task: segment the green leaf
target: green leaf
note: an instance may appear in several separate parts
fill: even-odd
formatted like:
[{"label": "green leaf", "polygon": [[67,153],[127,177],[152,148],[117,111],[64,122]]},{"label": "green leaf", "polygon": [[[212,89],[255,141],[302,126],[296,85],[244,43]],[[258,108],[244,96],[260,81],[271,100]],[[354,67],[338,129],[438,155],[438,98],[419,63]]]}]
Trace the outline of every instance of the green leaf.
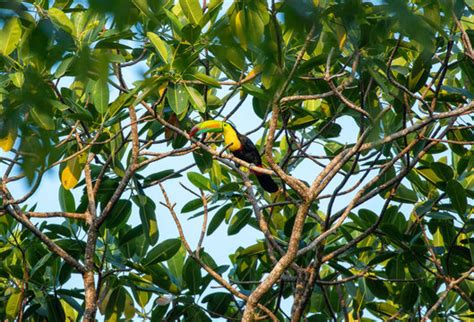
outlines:
[{"label": "green leaf", "polygon": [[147,0],[132,0],[132,1],[139,10],[148,18],[154,21],[154,22],[158,22],[158,21],[155,15],[150,9]]},{"label": "green leaf", "polygon": [[74,212],[76,208],[74,198],[72,194],[69,190],[64,189],[64,187],[60,185],[59,192],[59,200],[60,206],[62,211],[67,212]]},{"label": "green leaf", "polygon": [[232,30],[235,35],[239,40],[241,47],[245,50],[249,49],[248,48],[248,35],[245,29],[246,29],[247,24],[246,17],[244,10],[239,10],[238,12],[233,15],[232,14],[231,24]]},{"label": "green leaf", "polygon": [[[137,289],[133,289],[135,290],[133,291],[138,304],[142,309],[144,309],[151,299],[152,293],[148,291],[142,291]],[[141,286],[140,283],[139,286]]]},{"label": "green leaf", "polygon": [[40,109],[40,108],[35,106],[30,110],[31,114],[32,117],[37,124],[42,128],[46,130],[54,130],[55,128],[55,123],[52,117]]},{"label": "green leaf", "polygon": [[203,28],[210,20],[214,21],[217,16],[223,5],[223,0],[213,0],[207,5],[207,9],[203,15],[203,16],[200,21],[200,24]]},{"label": "green leaf", "polygon": [[389,260],[389,261],[386,266],[386,272],[388,277],[392,279],[404,279],[405,277],[405,266],[403,261],[400,255]]},{"label": "green leaf", "polygon": [[118,200],[112,209],[111,212],[105,221],[106,228],[114,228],[120,226],[125,223],[126,223],[131,214],[132,209],[132,205],[131,201],[127,200]]},{"label": "green leaf", "polygon": [[119,95],[117,99],[116,99],[110,104],[109,109],[109,117],[111,117],[113,116],[125,106],[132,96],[130,93],[124,93],[120,95]]},{"label": "green leaf", "polygon": [[48,15],[54,24],[68,33],[72,35],[75,35],[75,28],[73,23],[72,22],[65,13],[61,10],[53,7],[53,8],[49,9],[48,11]]},{"label": "green leaf", "polygon": [[109,98],[109,89],[108,85],[107,80],[105,80],[99,79],[94,85],[93,90],[92,97],[94,105],[97,111],[101,114],[107,113]]},{"label": "green leaf", "polygon": [[216,185],[220,185],[222,181],[222,170],[221,165],[218,161],[214,160],[212,161],[211,174],[211,181],[215,183]]},{"label": "green leaf", "polygon": [[184,205],[181,211],[181,213],[185,213],[193,211],[198,209],[203,206],[203,203],[201,198],[197,198],[192,200],[191,200]]},{"label": "green leaf", "polygon": [[201,189],[205,190],[209,190],[211,189],[211,185],[210,180],[200,174],[195,172],[189,172],[187,175],[188,178],[191,183],[195,186]]},{"label": "green leaf", "polygon": [[179,290],[178,286],[172,281],[170,277],[169,272],[166,267],[165,267],[161,264],[156,264],[147,267],[147,271],[151,276],[153,283],[164,289],[176,294]]},{"label": "green leaf", "polygon": [[407,283],[402,290],[400,298],[403,308],[410,311],[414,308],[419,296],[419,289],[416,283]]},{"label": "green leaf", "polygon": [[419,174],[426,179],[431,183],[438,186],[440,183],[444,183],[443,182],[442,178],[439,177],[431,167],[422,166],[415,169],[415,172]]},{"label": "green leaf", "polygon": [[159,234],[156,218],[156,206],[154,202],[147,196],[141,195],[137,195],[132,197],[132,201],[139,206],[139,212],[142,224],[143,233],[146,237],[149,244],[153,245],[157,242]]},{"label": "green leaf", "polygon": [[8,76],[11,80],[14,85],[18,88],[22,88],[22,87],[24,83],[24,73],[22,72],[16,72],[8,75]]},{"label": "green leaf", "polygon": [[146,186],[162,179],[167,178],[174,178],[181,177],[181,175],[177,173],[176,174],[174,169],[167,169],[169,170],[165,170],[155,173],[151,174],[144,179],[144,185]]},{"label": "green leaf", "polygon": [[167,44],[156,34],[152,32],[147,32],[147,37],[149,38],[153,45],[156,49],[157,50],[160,57],[163,61],[164,63],[169,64],[170,60],[171,52]]},{"label": "green leaf", "polygon": [[168,87],[167,93],[167,97],[170,107],[174,111],[176,115],[180,116],[186,112],[188,105],[188,96],[183,85],[179,84],[173,84]]},{"label": "green leaf", "polygon": [[339,153],[344,147],[344,145],[334,141],[329,141],[324,145],[324,149],[327,155],[329,156],[333,156]]},{"label": "green leaf", "polygon": [[232,214],[233,210],[232,204],[226,204],[217,211],[213,216],[210,222],[207,230],[207,234],[208,236],[210,235],[217,229],[227,216],[229,216]]},{"label": "green leaf", "polygon": [[193,107],[197,110],[202,113],[205,113],[206,109],[206,105],[203,97],[195,88],[184,85],[187,92],[189,101],[190,101]]},{"label": "green leaf", "polygon": [[124,310],[125,302],[126,291],[123,287],[119,287],[114,289],[110,295],[109,299],[105,306],[105,321],[117,322],[121,316]]},{"label": "green leaf", "polygon": [[210,294],[203,298],[202,302],[207,304],[207,308],[211,317],[218,318],[224,316],[228,309],[230,304],[233,299],[232,295],[228,293],[218,292]]},{"label": "green leaf", "polygon": [[196,164],[201,172],[203,173],[207,172],[207,170],[211,168],[213,162],[212,155],[208,152],[204,150],[198,150],[193,152],[193,157]]},{"label": "green leaf", "polygon": [[179,2],[184,14],[189,21],[194,25],[198,25],[203,15],[201,6],[200,5],[198,0],[179,0]]},{"label": "green leaf", "polygon": [[465,214],[467,209],[467,196],[466,191],[463,187],[458,181],[454,180],[450,180],[449,182],[448,180],[446,192],[452,204],[455,209],[461,216]]},{"label": "green leaf", "polygon": [[377,221],[378,217],[374,212],[368,209],[360,209],[358,213],[360,218],[365,221],[368,225],[367,227],[373,224]]},{"label": "green leaf", "polygon": [[392,305],[382,302],[370,302],[372,303],[367,303],[366,305],[369,310],[377,312],[381,314],[381,316],[393,316],[398,313],[398,309]]},{"label": "green leaf", "polygon": [[432,162],[430,166],[436,175],[444,181],[448,181],[452,179],[454,177],[454,173],[451,167],[443,163],[439,162]]},{"label": "green leaf", "polygon": [[17,318],[19,306],[19,304],[21,300],[21,294],[19,290],[15,289],[11,295],[8,298],[5,308],[6,318],[11,321],[13,321]]},{"label": "green leaf", "polygon": [[150,250],[145,258],[141,263],[145,266],[149,266],[155,264],[159,262],[165,261],[173,257],[177,253],[181,246],[181,240],[177,238],[178,239],[169,239],[164,241],[160,243]]},{"label": "green leaf", "polygon": [[228,229],[228,234],[231,235],[237,234],[250,220],[252,214],[252,210],[248,208],[244,208],[244,209],[239,210],[231,219]]},{"label": "green leaf", "polygon": [[62,322],[66,320],[65,317],[65,313],[63,308],[59,300],[54,296],[48,296],[46,300],[47,308],[47,316],[48,322]]},{"label": "green leaf", "polygon": [[396,193],[393,198],[393,200],[399,201],[405,203],[414,203],[418,202],[418,198],[416,194],[413,190],[408,189],[408,188],[401,184],[398,188]]},{"label": "green leaf", "polygon": [[0,32],[0,55],[8,56],[13,52],[20,41],[22,33],[20,21],[17,17],[13,17],[8,20],[5,24]]},{"label": "green leaf", "polygon": [[142,225],[139,225],[129,230],[124,234],[123,234],[118,242],[118,246],[120,247],[126,244],[131,241],[140,236],[142,236]]},{"label": "green leaf", "polygon": [[179,37],[181,37],[182,33],[181,30],[183,29],[184,23],[179,19],[177,15],[170,11],[165,8],[163,8],[163,11],[169,20],[170,21],[170,25],[174,33]]},{"label": "green leaf", "polygon": [[198,80],[209,86],[214,87],[221,88],[221,86],[218,81],[211,77],[205,74],[199,73],[195,73],[191,76],[194,78],[197,80]]},{"label": "green leaf", "polygon": [[54,73],[54,77],[57,78],[61,77],[68,71],[69,65],[70,67],[73,61],[74,61],[75,57],[68,57],[63,59]]},{"label": "green leaf", "polygon": [[371,292],[377,297],[383,299],[387,299],[389,295],[389,292],[383,281],[375,280],[367,278],[365,280],[368,287]]},{"label": "green leaf", "polygon": [[202,278],[201,273],[201,268],[199,264],[191,257],[188,257],[184,265],[183,270],[183,279],[186,283],[187,286],[192,294],[197,294],[201,285]]},{"label": "green leaf", "polygon": [[176,254],[167,261],[167,265],[171,274],[181,283],[182,279],[182,277],[183,267],[186,255],[186,250],[183,244]]},{"label": "green leaf", "polygon": [[385,261],[398,255],[394,252],[384,252],[380,254],[371,259],[369,263],[368,264],[369,266],[373,266],[374,265]]},{"label": "green leaf", "polygon": [[239,249],[236,253],[237,258],[259,254],[261,254],[265,252],[265,247],[264,243],[260,242],[259,242],[255,244],[247,247],[244,249]]},{"label": "green leaf", "polygon": [[132,321],[132,319],[135,315],[135,311],[136,311],[134,304],[134,302],[131,296],[128,292],[125,291],[125,295],[124,312],[124,316],[126,321]]},{"label": "green leaf", "polygon": [[203,309],[199,306],[195,304],[191,305],[186,307],[186,308],[185,312],[184,310],[185,320],[188,321],[207,322],[211,322],[212,320],[208,317]]}]

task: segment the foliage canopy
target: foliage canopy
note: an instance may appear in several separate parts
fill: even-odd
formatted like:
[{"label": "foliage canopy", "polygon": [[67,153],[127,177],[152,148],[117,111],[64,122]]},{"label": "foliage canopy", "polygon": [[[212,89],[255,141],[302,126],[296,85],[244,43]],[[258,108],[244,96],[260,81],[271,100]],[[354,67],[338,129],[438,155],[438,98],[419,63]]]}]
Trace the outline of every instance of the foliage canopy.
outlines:
[{"label": "foliage canopy", "polygon": [[[219,0],[0,1],[0,135],[1,161],[0,254],[0,319],[75,320],[94,321],[98,309],[106,320],[132,319],[209,321],[214,318],[292,320],[432,319],[443,320],[472,318],[474,306],[473,171],[474,16],[472,0],[309,1]],[[216,134],[195,140],[186,133],[200,120],[228,120],[243,132],[249,129],[233,114],[242,109],[261,124],[248,133],[263,155],[265,170],[233,158]],[[227,264],[216,261],[205,237],[226,226],[228,236],[254,229],[261,233],[250,247],[236,247]],[[35,198],[48,173],[58,174],[60,209],[50,209]],[[174,207],[178,192],[164,189],[170,180],[189,182],[194,196],[179,209]],[[280,187],[278,193],[268,194],[255,183],[253,170],[273,174]],[[199,239],[188,235],[179,222],[191,216],[204,225]],[[164,169],[165,159],[192,156],[194,169]],[[157,219],[157,207],[168,211],[177,227],[163,227]],[[163,240],[158,231],[178,229],[175,238]],[[141,79],[132,83],[124,75],[142,69]],[[70,285],[75,275],[83,280],[83,290]],[[14,195],[20,185],[29,187],[25,196]],[[150,188],[160,186],[161,196],[149,195]]]}]

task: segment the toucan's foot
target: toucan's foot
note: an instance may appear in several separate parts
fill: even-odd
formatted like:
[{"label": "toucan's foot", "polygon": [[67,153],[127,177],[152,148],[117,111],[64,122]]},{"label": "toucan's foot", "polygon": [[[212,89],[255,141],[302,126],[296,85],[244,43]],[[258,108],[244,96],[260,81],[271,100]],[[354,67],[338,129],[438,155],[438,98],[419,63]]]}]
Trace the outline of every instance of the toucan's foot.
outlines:
[{"label": "toucan's foot", "polygon": [[252,163],[248,164],[250,165],[249,169],[250,173],[254,174],[258,174],[258,172],[254,170],[251,169],[254,167],[258,167],[256,164]]}]

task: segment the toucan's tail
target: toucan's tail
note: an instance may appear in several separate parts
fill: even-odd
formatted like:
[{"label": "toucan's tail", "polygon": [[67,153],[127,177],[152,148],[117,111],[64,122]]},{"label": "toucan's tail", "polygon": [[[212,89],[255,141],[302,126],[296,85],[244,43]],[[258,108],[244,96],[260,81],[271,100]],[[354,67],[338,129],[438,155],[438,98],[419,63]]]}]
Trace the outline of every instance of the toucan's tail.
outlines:
[{"label": "toucan's tail", "polygon": [[256,176],[260,184],[265,191],[272,193],[276,192],[279,189],[277,185],[270,175],[266,174],[259,173],[257,174],[256,172]]}]

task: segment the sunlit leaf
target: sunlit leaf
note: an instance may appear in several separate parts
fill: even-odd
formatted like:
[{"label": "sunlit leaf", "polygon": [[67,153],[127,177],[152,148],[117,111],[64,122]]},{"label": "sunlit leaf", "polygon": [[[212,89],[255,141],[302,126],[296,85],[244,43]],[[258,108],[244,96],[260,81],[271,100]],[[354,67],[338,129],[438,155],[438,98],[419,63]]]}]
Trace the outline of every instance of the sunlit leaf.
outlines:
[{"label": "sunlit leaf", "polygon": [[63,11],[55,7],[48,9],[48,15],[55,25],[56,25],[60,28],[73,35],[75,35],[75,27],[71,20],[68,17]]},{"label": "sunlit leaf", "polygon": [[214,87],[220,88],[221,86],[218,81],[217,81],[213,78],[205,74],[199,73],[195,73],[191,76],[194,78],[202,82],[207,85]]},{"label": "sunlit leaf", "polygon": [[179,0],[179,3],[182,9],[184,14],[192,24],[197,25],[198,25],[202,17],[202,9],[200,5],[198,0]]},{"label": "sunlit leaf", "polygon": [[19,304],[22,298],[20,290],[16,289],[9,295],[7,302],[6,303],[5,309],[6,317],[12,321],[16,319],[19,308]]},{"label": "sunlit leaf", "polygon": [[169,85],[167,92],[167,98],[171,108],[178,116],[182,115],[187,110],[188,106],[188,96],[185,89],[184,85],[179,84]]},{"label": "sunlit leaf", "polygon": [[11,54],[14,51],[20,40],[22,33],[20,22],[19,18],[13,17],[8,20],[0,32],[0,54],[7,56]]},{"label": "sunlit leaf", "polygon": [[201,189],[208,190],[210,190],[210,183],[209,179],[205,178],[205,177],[198,173],[193,172],[189,172],[188,175],[187,175],[190,182],[197,187]]},{"label": "sunlit leaf", "polygon": [[152,32],[147,32],[147,37],[149,38],[153,45],[156,49],[160,57],[163,61],[163,62],[167,64],[170,63],[170,50],[167,44],[156,34]]},{"label": "sunlit leaf", "polygon": [[61,173],[61,182],[64,189],[69,190],[75,187],[78,182],[80,177],[86,160],[87,154],[82,152],[81,154],[75,156],[67,161],[65,167]]},{"label": "sunlit leaf", "polygon": [[191,87],[185,85],[185,88],[188,95],[188,98],[193,107],[197,110],[202,113],[205,113],[206,109],[206,105],[203,97],[195,88]]}]

